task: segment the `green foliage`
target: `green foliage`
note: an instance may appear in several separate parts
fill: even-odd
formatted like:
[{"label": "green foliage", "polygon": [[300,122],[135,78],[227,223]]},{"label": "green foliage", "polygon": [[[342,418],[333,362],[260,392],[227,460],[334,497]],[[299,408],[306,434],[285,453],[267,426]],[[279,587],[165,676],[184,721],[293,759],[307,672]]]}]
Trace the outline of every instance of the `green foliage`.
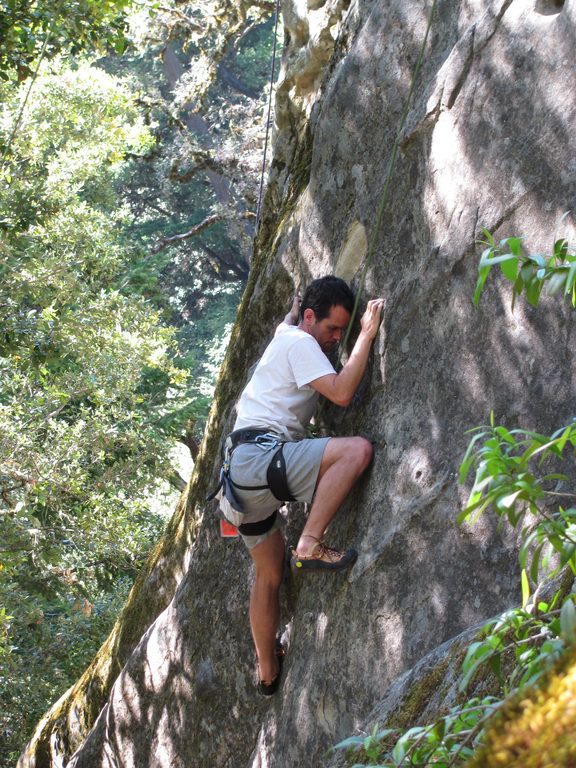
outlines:
[{"label": "green foliage", "polygon": [[195,376],[190,388],[197,411],[195,415],[200,419],[207,412],[211,403],[214,390],[214,385],[223,355],[225,351],[235,318],[237,307],[243,286],[233,283],[214,292],[205,291],[203,304],[198,309],[199,317],[179,328],[176,335],[181,349],[187,350],[182,357],[182,361],[186,368],[195,372]]},{"label": "green foliage", "polygon": [[[259,92],[267,86],[270,75],[270,65],[273,49],[273,32],[275,19],[271,16],[268,21],[252,28],[249,33],[242,37],[239,44],[235,49],[233,59],[231,63],[235,72],[246,83],[247,87]],[[279,49],[282,44],[282,31],[279,27],[277,45]]]},{"label": "green foliage", "polygon": [[[514,608],[487,622],[479,634],[478,638],[468,649],[462,668],[463,675],[459,686],[463,692],[470,686],[481,669],[488,666],[499,682],[505,695],[522,686],[533,684],[547,671],[572,638],[572,632],[566,632],[566,622],[562,618],[562,611],[553,607],[560,601],[558,592],[550,602],[539,601],[528,610],[524,608]],[[573,607],[573,602],[566,601],[562,610],[569,612]]]},{"label": "green foliage", "polygon": [[[576,575],[576,509],[553,504],[559,497],[576,498],[575,493],[562,490],[574,474],[563,470],[567,460],[576,453],[576,423],[572,423],[549,435],[519,429],[511,430],[495,424],[492,414],[489,426],[477,428],[460,467],[460,482],[464,483],[473,469],[474,480],[468,503],[459,516],[459,522],[474,522],[484,510],[491,507],[501,521],[506,520],[522,534],[519,558],[521,567],[522,607],[508,611],[485,625],[477,641],[469,647],[463,666],[462,690],[466,689],[480,670],[488,666],[499,681],[504,695],[535,684],[576,638],[576,612],[573,595],[566,595],[558,588],[546,602],[537,598],[543,583],[567,568]],[[513,300],[524,291],[527,299],[534,307],[538,304],[544,284],[552,294],[563,288],[575,307],[576,257],[569,254],[566,240],[556,240],[551,257],[525,256],[522,252],[520,238],[506,238],[497,247],[491,235],[487,233],[488,247],[482,255],[475,298],[477,304],[490,268],[498,262],[506,278],[514,283]],[[531,581],[536,587],[531,599]]]},{"label": "green foliage", "polygon": [[565,295],[571,297],[572,306],[576,307],[576,255],[569,253],[569,243],[563,238],[554,241],[552,254],[548,256],[537,254],[524,254],[520,237],[505,238],[496,244],[492,235],[484,229],[486,249],[482,253],[479,265],[479,275],[474,296],[474,304],[478,304],[488,276],[493,266],[498,264],[504,277],[513,283],[512,308],[517,297],[524,292],[529,303],[533,306],[538,305],[544,285],[551,295],[563,289]]},{"label": "green foliage", "polygon": [[[2,728],[8,745],[17,750],[42,711],[75,680],[103,640],[118,608],[118,585],[132,580],[166,522],[155,510],[160,482],[171,474],[169,439],[179,434],[186,416],[186,372],[173,360],[177,352],[174,330],[164,326],[160,312],[126,278],[141,253],[126,237],[128,213],[118,206],[115,186],[127,152],[147,152],[154,143],[129,91],[120,81],[84,63],[71,70],[59,62],[41,72],[0,175],[0,450],[0,664],[0,705],[5,714]],[[0,128],[6,136],[21,105],[21,88],[5,99]]]},{"label": "green foliage", "polygon": [[[121,194],[132,215],[130,234],[148,252],[133,274],[135,280],[146,280],[146,274],[161,272],[160,290],[170,295],[175,325],[202,324],[206,296],[214,296],[227,282],[234,285],[235,294],[247,279],[262,157],[265,97],[263,93],[270,66],[272,25],[259,19],[270,16],[273,7],[211,3],[180,3],[175,7],[165,2],[150,24],[139,27],[140,46],[121,58],[108,59],[103,63],[109,71],[121,72],[133,82],[134,92],[146,112],[156,139],[154,152],[135,158],[119,181]],[[175,239],[156,252],[167,239],[188,232],[213,216],[219,219],[192,238]],[[164,67],[158,53],[167,46],[175,60],[174,66]],[[174,71],[181,67],[182,75],[174,82]],[[198,100],[203,100],[205,110],[198,112]],[[227,84],[230,73],[238,83]]]},{"label": "green foliage", "polygon": [[31,75],[35,59],[42,53],[50,59],[60,52],[69,52],[74,55],[86,50],[93,51],[97,49],[122,51],[126,44],[125,28],[126,24],[125,15],[131,4],[130,0],[56,0],[1,0],[0,9],[0,78],[6,80],[15,72],[19,81]]},{"label": "green foliage", "polygon": [[109,631],[128,594],[130,579],[118,580],[113,591],[99,591],[91,602],[84,598],[70,598],[60,601],[27,600],[19,609],[19,619],[10,621],[10,653],[0,657],[0,738],[2,745],[0,752],[0,767],[13,768],[23,745],[23,740],[45,711],[47,704],[56,700],[72,685],[90,662]]},{"label": "green foliage", "polygon": [[545,499],[563,494],[553,489],[560,483],[568,481],[568,474],[541,470],[543,465],[549,467],[550,459],[562,459],[566,448],[576,449],[576,423],[572,423],[549,436],[523,430],[508,430],[502,426],[495,426],[493,416],[489,427],[477,427],[460,468],[460,481],[464,483],[471,469],[475,467],[475,478],[467,505],[457,520],[474,522],[488,506],[492,507],[500,519],[505,518],[514,527],[518,526],[528,512],[535,518],[534,522],[523,527],[520,560],[523,569],[528,569],[533,582],[539,582],[539,564],[548,565],[554,553],[559,556],[558,563],[547,575],[552,576],[568,564],[576,575],[576,509],[565,509],[561,507],[555,511],[548,511],[542,505]]},{"label": "green foliage", "polygon": [[[123,523],[142,514],[143,507],[132,500],[170,471],[163,419],[180,406],[179,394],[186,374],[173,364],[169,352],[175,348],[172,330],[162,327],[158,313],[142,297],[119,290],[132,257],[121,237],[125,214],[115,209],[114,176],[125,150],[148,145],[150,137],[133,106],[132,98],[114,79],[85,65],[74,72],[57,70],[39,78],[35,102],[28,112],[5,169],[0,207],[3,217],[0,316],[4,332],[0,342],[0,363],[3,384],[0,393],[0,483],[7,508],[3,520],[20,563],[23,553],[34,553],[38,582],[50,584],[47,573],[55,562],[62,568],[80,568],[74,553],[91,551],[98,562],[114,540],[115,555],[109,558],[109,572],[132,568],[144,541],[133,538]],[[120,533],[114,537],[107,522],[113,520]]]},{"label": "green foliage", "polygon": [[378,730],[378,725],[374,726],[372,733],[365,737],[359,736],[350,737],[338,743],[334,748],[348,751],[352,760],[360,759],[364,762],[354,762],[351,768],[363,768],[367,766],[376,766],[376,768],[407,768],[411,766],[426,766],[433,765],[439,768],[447,768],[461,763],[472,755],[479,740],[484,723],[500,705],[500,700],[487,695],[481,699],[476,697],[469,700],[462,706],[453,707],[449,713],[430,725],[413,727],[403,733],[399,729],[389,728]]},{"label": "green foliage", "polygon": [[[145,2],[130,19],[141,25],[143,48],[131,45],[127,56],[112,55],[126,45],[125,13],[130,5],[122,0],[22,4],[19,0],[0,4],[0,323],[0,710],[0,768],[12,766],[39,715],[79,676],[107,634],[132,578],[163,529],[164,518],[155,511],[164,504],[165,478],[172,477],[171,442],[184,435],[193,450],[192,425],[206,418],[214,381],[248,268],[251,229],[244,214],[255,206],[263,122],[261,97],[241,95],[243,86],[262,89],[269,64],[269,34],[259,23],[274,9],[240,4],[166,2],[153,13]],[[219,222],[193,239],[157,250],[159,240],[187,231],[216,213]],[[166,46],[179,58],[184,74],[176,86],[168,81],[160,48]],[[222,93],[214,86],[222,59],[233,76],[231,90]],[[77,58],[80,50],[110,53],[93,66]],[[208,108],[203,118],[192,105],[193,92],[203,97]],[[204,62],[209,67],[209,82],[197,78]],[[233,77],[242,81],[236,93]]]}]

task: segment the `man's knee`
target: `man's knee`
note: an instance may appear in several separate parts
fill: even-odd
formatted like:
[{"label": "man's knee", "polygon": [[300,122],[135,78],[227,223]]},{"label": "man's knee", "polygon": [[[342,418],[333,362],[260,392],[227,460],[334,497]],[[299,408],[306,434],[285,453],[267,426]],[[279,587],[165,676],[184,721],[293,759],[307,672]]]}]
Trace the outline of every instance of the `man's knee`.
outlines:
[{"label": "man's knee", "polygon": [[355,460],[357,461],[360,472],[362,472],[367,468],[371,461],[373,456],[373,445],[366,439],[360,436],[352,438],[353,443],[353,447],[352,449]]},{"label": "man's knee", "polygon": [[278,590],[283,580],[284,570],[283,558],[275,563],[270,563],[257,565],[255,571],[255,582],[258,586],[273,590]]},{"label": "man's knee", "polygon": [[255,566],[255,572],[256,578],[261,585],[266,585],[272,588],[277,588],[281,584],[283,577],[285,549],[283,540],[280,531],[276,530],[272,535],[250,550],[251,555]]},{"label": "man's knee", "polygon": [[333,438],[329,441],[328,446],[323,459],[323,465],[321,468],[321,474],[333,465],[339,462],[343,466],[353,469],[358,476],[368,467],[373,455],[373,448],[371,443],[366,439],[356,435],[355,437]]}]

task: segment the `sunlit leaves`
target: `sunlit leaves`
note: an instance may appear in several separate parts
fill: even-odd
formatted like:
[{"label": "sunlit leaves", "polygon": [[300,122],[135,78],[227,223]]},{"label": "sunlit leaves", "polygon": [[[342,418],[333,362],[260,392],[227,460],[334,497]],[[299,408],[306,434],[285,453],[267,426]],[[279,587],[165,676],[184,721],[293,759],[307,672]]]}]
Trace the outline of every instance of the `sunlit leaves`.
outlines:
[{"label": "sunlit leaves", "polygon": [[[180,433],[187,404],[183,390],[186,372],[174,364],[175,332],[163,325],[161,314],[130,281],[129,272],[142,254],[127,240],[128,215],[117,202],[116,185],[126,152],[146,152],[153,139],[135,107],[134,99],[122,82],[84,63],[73,70],[58,62],[43,68],[4,163],[0,183],[0,500],[0,533],[2,540],[0,603],[6,611],[0,618],[0,708],[6,712],[6,742],[22,747],[22,739],[51,700],[71,684],[100,644],[119,606],[114,596],[120,583],[131,582],[166,523],[158,508],[172,508],[173,498],[165,498],[170,467],[170,437]],[[6,87],[0,131],[7,135],[21,106],[22,91]]]},{"label": "sunlit leaves", "polygon": [[506,238],[497,243],[489,232],[484,230],[486,248],[483,252],[479,264],[479,271],[473,303],[478,304],[488,276],[492,268],[497,264],[507,280],[513,283],[512,308],[517,297],[525,293],[527,301],[533,306],[537,306],[544,287],[550,295],[561,291],[570,298],[572,305],[576,307],[576,255],[569,252],[568,242],[564,238],[555,240],[551,255],[525,254],[522,247],[521,237]]},{"label": "sunlit leaves", "polygon": [[355,768],[362,768],[369,765],[379,768],[409,768],[409,766],[428,766],[433,765],[444,768],[461,764],[472,755],[479,740],[484,722],[495,712],[501,702],[491,695],[482,698],[474,697],[461,706],[453,707],[448,714],[428,726],[415,726],[403,732],[396,728],[380,729],[377,723],[371,733],[366,736],[352,736],[338,743],[334,748],[346,751],[350,756],[350,764]]},{"label": "sunlit leaves", "polygon": [[50,58],[62,51],[77,54],[83,51],[108,50],[122,51],[126,45],[125,27],[126,23],[125,13],[131,4],[131,0],[59,0],[1,0],[0,5],[0,78],[4,80],[15,74],[20,81],[32,74],[35,59],[41,54]]},{"label": "sunlit leaves", "polygon": [[[459,521],[473,522],[489,507],[501,521],[506,520],[522,534],[520,551],[522,607],[510,610],[485,625],[477,640],[467,649],[460,688],[465,691],[486,668],[498,679],[505,695],[519,688],[532,685],[546,672],[576,636],[576,612],[573,595],[567,595],[558,587],[547,603],[537,598],[542,585],[567,567],[576,575],[576,509],[558,504],[559,499],[575,499],[569,484],[574,472],[565,469],[566,459],[574,456],[576,447],[576,422],[571,423],[548,435],[517,429],[510,430],[496,424],[492,415],[489,426],[476,428],[460,467],[460,482],[464,483],[473,470],[474,479],[467,505],[459,516]],[[478,302],[491,267],[498,265],[506,278],[513,283],[513,301],[524,292],[530,305],[537,306],[545,286],[551,294],[562,289],[576,307],[576,256],[570,254],[566,240],[556,240],[551,256],[524,255],[520,238],[505,238],[497,246],[489,232],[485,232],[487,247],[481,257],[474,301]],[[531,592],[531,584],[537,585],[535,592]]]},{"label": "sunlit leaves", "polygon": [[[535,606],[511,609],[485,624],[476,641],[469,646],[462,666],[461,691],[466,691],[474,682],[477,675],[487,668],[495,675],[502,687],[503,693],[507,694],[521,686],[532,684],[548,670],[564,648],[569,636],[562,629],[561,611],[556,608],[559,598],[558,593],[549,604],[541,601]],[[562,608],[566,615],[565,624],[569,627],[574,607],[570,598],[564,605],[571,605],[571,608]]]},{"label": "sunlit leaves", "polygon": [[545,494],[544,484],[568,479],[563,473],[539,471],[548,457],[561,457],[566,446],[576,448],[576,424],[571,424],[549,436],[525,430],[509,430],[492,422],[488,427],[477,427],[460,467],[460,481],[464,482],[470,471],[475,470],[474,481],[467,504],[458,519],[472,522],[491,504],[499,516],[505,516],[514,527],[526,511],[537,512],[539,503]]},{"label": "sunlit leaves", "polygon": [[[85,64],[72,71],[59,66],[39,76],[36,93],[5,163],[0,205],[3,223],[0,268],[0,379],[0,473],[2,534],[6,547],[0,579],[3,597],[13,594],[15,622],[24,621],[16,595],[34,602],[40,595],[62,599],[71,593],[89,596],[110,578],[134,573],[163,524],[142,500],[171,470],[165,420],[180,408],[184,371],[173,364],[174,333],[163,326],[158,311],[126,284],[125,276],[137,254],[124,240],[125,213],[117,207],[114,188],[116,170],[126,151],[146,146],[150,138],[123,83]],[[7,131],[20,100],[17,92],[4,105],[3,125]]]},{"label": "sunlit leaves", "polygon": [[[55,701],[76,679],[80,671],[86,668],[111,627],[128,593],[130,580],[124,579],[117,582],[115,592],[111,593],[101,590],[90,599],[73,597],[58,601],[28,600],[21,590],[12,594],[3,592],[3,598],[19,603],[20,622],[15,626],[13,621],[9,621],[9,654],[0,658],[0,710],[2,714],[2,736],[0,756],[2,766],[10,767],[15,765],[26,737],[46,709],[47,703]],[[2,609],[0,609],[0,635],[2,631]]]}]

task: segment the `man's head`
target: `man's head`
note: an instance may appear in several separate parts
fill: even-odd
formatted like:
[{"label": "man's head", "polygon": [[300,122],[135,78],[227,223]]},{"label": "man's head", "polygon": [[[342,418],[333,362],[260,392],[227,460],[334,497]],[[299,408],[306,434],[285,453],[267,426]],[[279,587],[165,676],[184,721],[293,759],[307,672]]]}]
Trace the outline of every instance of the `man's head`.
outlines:
[{"label": "man's head", "polygon": [[326,276],[312,281],[306,290],[300,305],[300,319],[303,319],[304,311],[309,308],[313,310],[317,321],[327,318],[333,306],[341,306],[351,315],[353,310],[355,299],[353,292],[345,281],[335,276]]},{"label": "man's head", "polygon": [[354,294],[345,281],[334,276],[327,276],[315,280],[306,288],[300,307],[300,327],[316,339],[325,353],[329,353],[341,339],[352,315],[355,299]]}]

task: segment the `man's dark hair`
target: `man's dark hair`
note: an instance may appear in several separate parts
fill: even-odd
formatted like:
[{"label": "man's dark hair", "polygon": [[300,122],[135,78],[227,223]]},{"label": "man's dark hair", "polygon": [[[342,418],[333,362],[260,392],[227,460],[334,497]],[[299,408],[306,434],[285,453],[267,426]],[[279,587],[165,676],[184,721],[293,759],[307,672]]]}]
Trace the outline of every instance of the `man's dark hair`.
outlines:
[{"label": "man's dark hair", "polygon": [[313,310],[317,321],[325,319],[330,313],[332,306],[341,306],[352,315],[355,301],[354,294],[346,282],[340,278],[333,276],[326,276],[312,281],[305,291],[300,307],[300,319],[302,319],[305,309],[309,308]]}]

